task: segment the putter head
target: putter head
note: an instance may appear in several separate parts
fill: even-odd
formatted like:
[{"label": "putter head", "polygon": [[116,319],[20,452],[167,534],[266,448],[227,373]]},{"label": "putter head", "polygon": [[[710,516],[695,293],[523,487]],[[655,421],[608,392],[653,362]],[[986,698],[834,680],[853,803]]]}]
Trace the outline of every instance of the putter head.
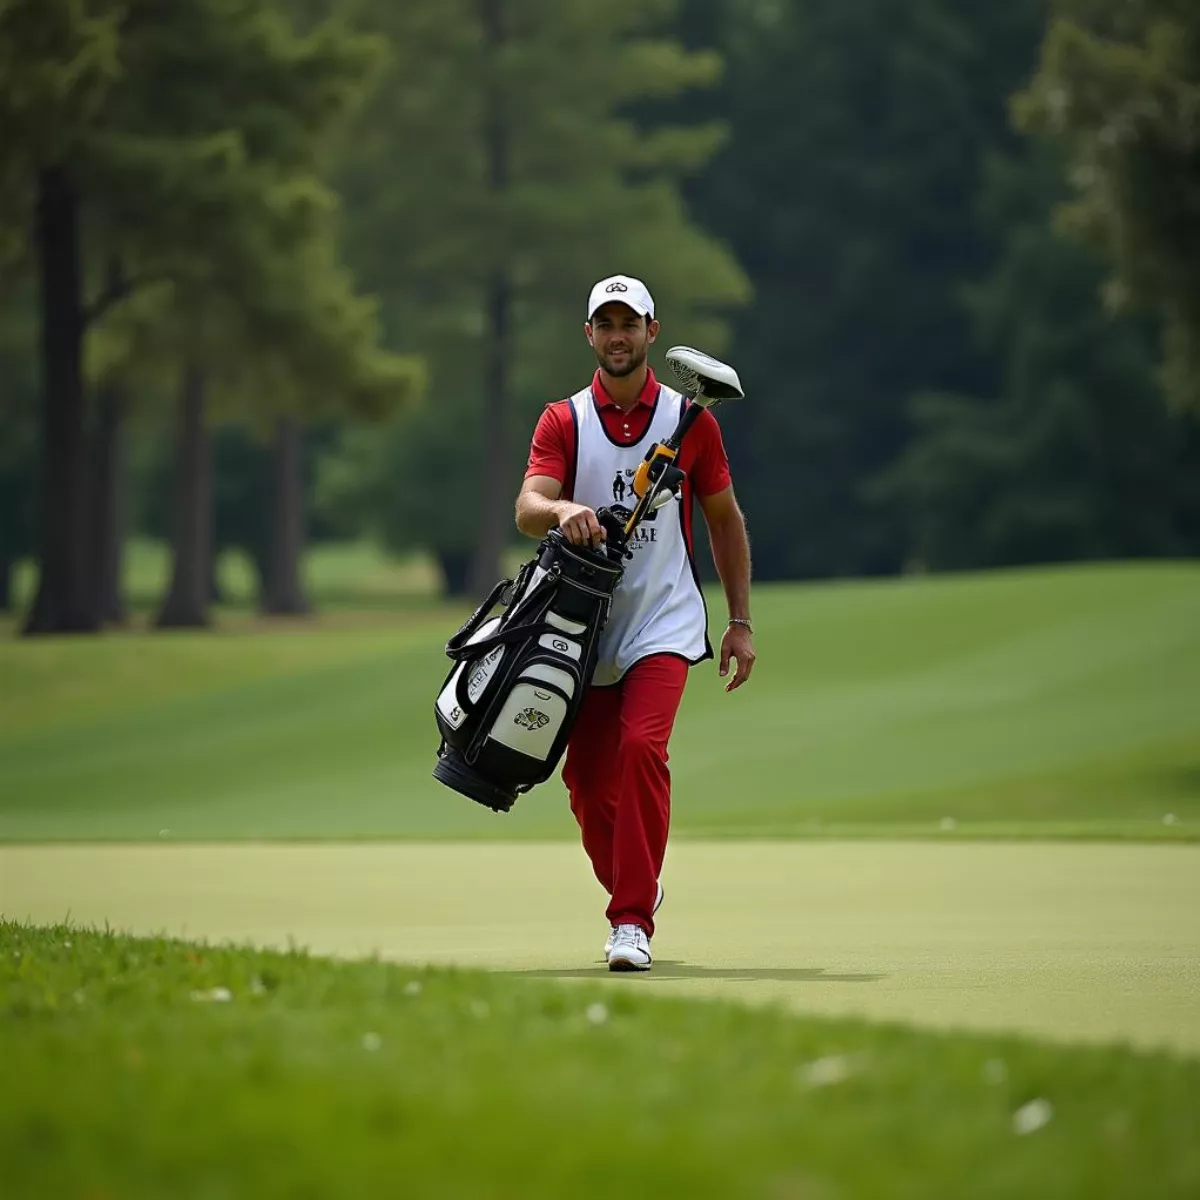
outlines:
[{"label": "putter head", "polygon": [[671,348],[666,355],[667,362],[687,393],[694,397],[694,402],[702,407],[711,407],[726,400],[745,398],[736,370],[728,365],[691,347],[677,346]]}]

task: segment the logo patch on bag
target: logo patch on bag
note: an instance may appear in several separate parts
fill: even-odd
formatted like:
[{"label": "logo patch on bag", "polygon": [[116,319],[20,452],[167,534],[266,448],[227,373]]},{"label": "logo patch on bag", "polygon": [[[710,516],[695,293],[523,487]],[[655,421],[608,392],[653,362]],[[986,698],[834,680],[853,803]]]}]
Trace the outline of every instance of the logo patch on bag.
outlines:
[{"label": "logo patch on bag", "polygon": [[520,711],[514,718],[515,723],[531,731],[537,730],[548,724],[550,719],[548,715],[531,707]]}]

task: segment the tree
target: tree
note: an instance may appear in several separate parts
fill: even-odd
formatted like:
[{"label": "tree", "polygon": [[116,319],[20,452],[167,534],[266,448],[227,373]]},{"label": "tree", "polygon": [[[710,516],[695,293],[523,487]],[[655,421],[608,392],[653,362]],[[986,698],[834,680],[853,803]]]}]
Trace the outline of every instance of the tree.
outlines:
[{"label": "tree", "polygon": [[957,569],[1067,560],[1195,554],[1200,548],[1200,420],[1168,412],[1154,377],[1153,330],[1149,322],[1105,313],[1099,300],[1101,265],[1086,248],[1054,236],[1049,215],[1065,193],[1062,159],[1045,145],[1035,144],[1019,155],[992,160],[984,209],[1001,238],[1002,254],[994,271],[970,296],[978,339],[1005,363],[999,393],[986,397],[926,394],[913,401],[914,440],[880,487],[881,498],[904,515],[915,565],[932,569]]},{"label": "tree", "polygon": [[720,68],[715,54],[685,52],[665,33],[674,5],[658,0],[607,12],[601,21],[586,0],[417,0],[400,6],[378,0],[361,10],[368,27],[387,34],[396,54],[350,138],[337,176],[347,201],[347,251],[365,287],[383,296],[390,345],[426,351],[431,367],[430,407],[401,434],[414,444],[402,450],[430,491],[409,493],[408,520],[448,562],[463,551],[464,525],[471,535],[470,589],[490,588],[512,529],[512,504],[537,407],[573,392],[590,371],[581,302],[593,280],[616,271],[638,272],[651,282],[673,340],[694,339],[719,351],[723,327],[720,312],[747,299],[746,282],[728,252],[689,221],[678,196],[678,181],[708,161],[723,135],[717,126],[642,128],[627,111],[643,95],[672,95],[713,82]]},{"label": "tree", "polygon": [[[0,8],[0,161],[0,249],[12,247],[15,231],[34,213],[37,270],[40,279],[44,402],[42,540],[39,592],[27,627],[30,632],[92,630],[98,624],[90,582],[81,347],[87,323],[147,277],[221,276],[227,288],[253,278],[239,252],[264,205],[286,205],[273,213],[277,229],[309,218],[320,195],[296,176],[311,159],[313,134],[353,95],[374,54],[374,44],[329,23],[301,39],[266,0],[185,0],[165,6],[146,0],[11,0]],[[80,241],[84,213],[109,254],[119,254],[129,273],[118,287],[84,300],[87,254]],[[285,186],[263,174],[263,161],[292,176]]]},{"label": "tree", "polygon": [[430,548],[441,570],[444,592],[450,596],[470,595],[470,567],[476,540],[476,517],[481,501],[481,478],[461,456],[461,423],[427,406],[379,429],[353,424],[344,426],[333,449],[323,456],[318,469],[316,502],[320,511],[346,533],[371,536],[395,554]]},{"label": "tree", "polygon": [[[101,622],[119,624],[124,622],[126,615],[121,583],[124,534],[124,426],[128,400],[127,389],[119,371],[110,370],[98,378],[88,379],[95,399],[90,470],[90,574],[94,609]],[[123,286],[124,273],[119,259],[112,257],[106,265],[105,288],[114,293]],[[95,358],[96,339],[94,330],[89,344]]]},{"label": "tree", "polygon": [[12,575],[15,564],[33,551],[35,534],[33,496],[36,488],[37,436],[36,380],[33,369],[36,347],[34,306],[18,293],[0,313],[0,613],[12,608]]},{"label": "tree", "polygon": [[686,192],[698,220],[730,245],[750,277],[757,304],[734,317],[733,353],[750,399],[722,417],[754,541],[756,574],[764,578],[890,573],[901,569],[908,555],[896,514],[873,500],[870,482],[901,456],[910,438],[907,399],[921,391],[985,394],[995,389],[998,363],[974,343],[962,290],[988,272],[995,253],[993,233],[981,223],[976,207],[986,155],[1016,144],[1008,124],[1007,97],[1028,76],[1043,26],[1037,1],[967,6],[945,0],[813,0],[788,5],[759,0],[692,0],[685,26],[713,36],[728,65],[723,85],[712,97],[698,96],[701,111],[726,114],[731,135],[724,149]]},{"label": "tree", "polygon": [[331,239],[318,231],[315,236],[265,253],[254,275],[253,290],[233,303],[206,290],[180,291],[159,311],[151,334],[165,350],[186,363],[180,395],[178,456],[176,462],[176,578],[159,622],[164,625],[205,624],[213,555],[212,454],[208,429],[208,395],[212,393],[212,412],[241,412],[244,420],[275,428],[275,474],[259,535],[250,546],[263,583],[259,594],[264,612],[296,613],[308,610],[300,585],[299,560],[304,541],[299,420],[335,410],[377,420],[391,412],[419,388],[421,372],[414,362],[379,351],[375,303],[353,293],[349,277],[333,263]]},{"label": "tree", "polygon": [[1178,404],[1200,411],[1200,88],[1200,9],[1189,0],[1056,0],[1036,78],[1018,102],[1017,111],[1025,127],[1054,135],[1068,154],[1073,198],[1061,208],[1064,225],[1100,246],[1114,265],[1115,277],[1107,295],[1116,305],[1138,300],[1162,313],[1164,332],[1163,352],[1167,390]]},{"label": "tree", "polygon": [[175,479],[171,543],[173,552],[171,582],[155,623],[162,628],[196,627],[206,625],[212,555],[212,494],[211,443],[205,419],[207,377],[202,366],[190,362],[182,372],[173,462]]}]

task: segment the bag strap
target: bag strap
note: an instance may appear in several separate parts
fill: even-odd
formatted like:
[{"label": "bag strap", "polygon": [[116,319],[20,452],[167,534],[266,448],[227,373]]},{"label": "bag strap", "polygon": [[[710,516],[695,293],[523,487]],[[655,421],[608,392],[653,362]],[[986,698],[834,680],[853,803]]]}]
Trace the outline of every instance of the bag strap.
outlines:
[{"label": "bag strap", "polygon": [[506,645],[552,632],[562,633],[544,621],[515,624],[498,631],[481,640],[447,650],[447,654],[453,661],[460,662],[484,657],[498,646]]},{"label": "bag strap", "polygon": [[[552,628],[540,619],[536,622],[517,622],[504,627],[478,641],[468,642],[470,635],[483,623],[483,619],[498,601],[504,590],[512,581],[506,580],[499,583],[481,607],[446,645],[446,655],[456,662],[484,655],[497,646],[506,644],[548,631]],[[556,575],[547,575],[527,594],[512,601],[523,608],[535,607],[544,594],[557,589],[559,581]]]},{"label": "bag strap", "polygon": [[499,601],[504,592],[514,582],[509,579],[504,579],[497,583],[487,597],[471,615],[463,625],[446,643],[446,654],[454,659],[455,654],[484,622],[491,611]]}]

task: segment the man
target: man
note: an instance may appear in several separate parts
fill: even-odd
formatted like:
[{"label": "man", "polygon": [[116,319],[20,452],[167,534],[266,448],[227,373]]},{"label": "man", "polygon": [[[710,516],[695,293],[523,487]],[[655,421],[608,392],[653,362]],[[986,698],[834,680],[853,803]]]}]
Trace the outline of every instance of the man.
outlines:
[{"label": "man", "polygon": [[[612,931],[605,950],[610,970],[648,970],[670,814],[670,783],[667,748],[690,666],[713,656],[707,637],[707,614],[692,559],[692,499],[700,501],[731,616],[720,647],[719,675],[736,669],[725,690],[730,693],[748,680],[755,660],[749,610],[750,558],[745,523],[734,494],[720,429],[711,412],[703,411],[684,440],[677,463],[687,475],[678,504],[668,504],[640,526],[600,644],[596,674],[586,694],[568,746],[563,776],[593,871],[611,898],[606,912]],[[517,526],[527,535],[539,539],[557,525],[572,544],[599,547],[605,536],[595,509],[622,499],[648,447],[667,438],[677,423],[686,399],[657,381],[646,360],[659,331],[652,297],[642,281],[621,274],[598,282],[590,293],[584,330],[599,366],[589,387],[543,411],[534,435],[526,478],[516,504]]]}]

